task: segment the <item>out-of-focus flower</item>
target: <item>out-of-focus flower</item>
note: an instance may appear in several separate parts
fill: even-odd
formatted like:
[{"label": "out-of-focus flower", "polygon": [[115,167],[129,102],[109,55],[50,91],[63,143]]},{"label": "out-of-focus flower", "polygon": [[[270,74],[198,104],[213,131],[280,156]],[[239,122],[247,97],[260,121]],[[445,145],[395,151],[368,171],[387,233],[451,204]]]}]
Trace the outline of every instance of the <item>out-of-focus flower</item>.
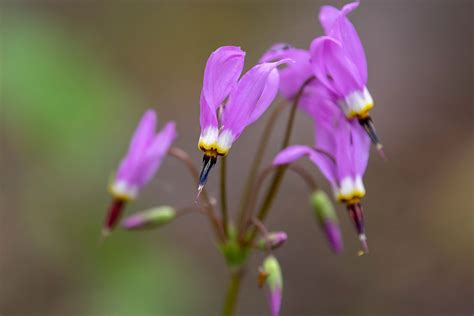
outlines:
[{"label": "out-of-focus flower", "polygon": [[310,201],[311,205],[315,212],[316,217],[319,223],[323,229],[331,247],[335,253],[341,252],[343,248],[343,243],[339,223],[333,204],[330,199],[325,192],[321,190],[317,190],[311,194]]},{"label": "out-of-focus flower", "polygon": [[288,238],[287,234],[285,232],[279,231],[281,232],[271,232],[266,236],[265,236],[258,240],[257,245],[258,248],[262,250],[267,250],[268,248],[273,249],[271,250],[276,249],[280,247],[285,243]]},{"label": "out-of-focus flower", "polygon": [[340,10],[330,6],[321,7],[319,18],[326,35],[313,40],[310,48],[312,69],[317,78],[338,97],[338,103],[348,119],[357,118],[379,150],[383,147],[378,138],[372,121],[369,114],[374,105],[374,101],[367,88],[367,80],[368,76],[366,56],[360,39],[353,25],[346,16],[359,6],[359,2],[354,2],[346,5]]},{"label": "out-of-focus flower", "polygon": [[203,167],[201,172],[199,189],[203,188],[210,171],[217,160],[217,156],[223,156],[227,155],[232,145],[238,138],[246,127],[258,119],[267,109],[275,97],[279,86],[279,74],[276,68],[282,64],[293,61],[289,59],[283,59],[276,62],[257,64],[239,79],[244,63],[245,54],[239,47],[225,46],[219,48],[210,55],[206,65],[200,101],[200,118],[201,132],[198,145],[199,149],[204,152]]},{"label": "out-of-focus flower", "polygon": [[280,266],[277,260],[274,256],[270,255],[265,260],[261,269],[261,271],[265,276],[264,280],[268,286],[269,292],[268,297],[268,301],[271,313],[272,316],[278,316],[280,311],[281,306],[283,285],[283,280]]},{"label": "out-of-focus flower", "polygon": [[156,228],[167,224],[175,219],[177,214],[174,208],[167,206],[161,206],[154,208],[150,209],[134,214],[127,218],[122,221],[122,227],[127,230],[131,230],[146,229]]},{"label": "out-of-focus flower", "polygon": [[152,110],[147,110],[143,116],[131,140],[129,147],[128,152],[121,162],[109,189],[114,199],[107,215],[103,230],[104,235],[108,234],[114,227],[117,223],[126,202],[130,201],[136,198],[140,191],[151,179],[158,169],[176,136],[175,126],[175,122],[168,122],[159,133],[155,132],[157,118],[156,113]]},{"label": "out-of-focus flower", "polygon": [[[287,147],[274,158],[273,165],[288,164],[306,155],[318,167],[331,184],[336,198],[347,205],[350,212],[354,214],[354,204],[361,212],[360,200],[366,193],[362,178],[368,163],[370,144],[370,140],[361,126],[355,121],[348,121],[341,112],[334,104],[333,94],[317,81],[311,85],[302,101],[303,108],[313,117],[316,125],[315,146],[311,147],[299,145]],[[362,222],[355,223],[363,248],[367,250],[365,231]],[[362,220],[361,216],[351,216],[356,220]]]}]

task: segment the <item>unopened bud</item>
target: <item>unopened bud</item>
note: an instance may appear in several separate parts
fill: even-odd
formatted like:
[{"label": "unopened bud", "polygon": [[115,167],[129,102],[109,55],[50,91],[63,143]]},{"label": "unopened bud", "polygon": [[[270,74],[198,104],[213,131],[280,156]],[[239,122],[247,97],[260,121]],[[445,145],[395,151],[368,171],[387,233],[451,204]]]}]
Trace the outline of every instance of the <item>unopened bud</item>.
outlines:
[{"label": "unopened bud", "polygon": [[343,243],[338,219],[332,202],[328,195],[322,190],[317,190],[311,194],[310,201],[315,213],[319,223],[323,229],[331,247],[335,253],[341,252],[343,248]]},{"label": "unopened bud", "polygon": [[265,283],[268,285],[269,290],[268,301],[270,308],[272,316],[278,316],[280,311],[282,296],[283,282],[281,270],[280,266],[277,260],[274,256],[268,256],[265,260],[262,268],[260,273],[266,275]]},{"label": "unopened bud", "polygon": [[265,236],[258,240],[257,245],[258,248],[262,250],[267,250],[269,246],[272,250],[280,247],[286,242],[287,238],[288,238],[286,233],[284,232],[271,232],[266,236]]},{"label": "unopened bud", "polygon": [[162,226],[170,222],[176,218],[176,211],[172,207],[168,206],[161,206],[155,208],[149,209],[135,214],[125,219],[122,223],[122,227],[127,230],[148,229],[157,227]]}]

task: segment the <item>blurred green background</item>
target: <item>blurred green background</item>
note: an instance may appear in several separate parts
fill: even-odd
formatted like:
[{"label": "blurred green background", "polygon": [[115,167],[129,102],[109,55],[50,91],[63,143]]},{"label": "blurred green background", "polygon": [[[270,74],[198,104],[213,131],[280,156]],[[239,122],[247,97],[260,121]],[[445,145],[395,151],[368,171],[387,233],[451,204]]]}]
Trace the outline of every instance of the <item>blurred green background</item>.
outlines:
[{"label": "blurred green background", "polygon": [[[114,233],[100,248],[97,240],[109,198],[106,189],[108,179],[126,150],[131,133],[144,110],[152,106],[159,113],[160,123],[172,119],[178,123],[178,145],[186,149],[199,164],[201,154],[195,149],[199,131],[199,98],[203,69],[209,53],[220,45],[240,45],[246,52],[248,69],[273,42],[288,42],[304,49],[322,30],[316,18],[320,6],[329,3],[340,7],[345,2],[333,1],[4,1],[0,3],[1,156],[0,229],[0,315],[162,315],[166,316],[215,315],[219,310],[227,280],[226,268],[215,247],[206,219],[193,214],[157,231],[145,233]],[[473,117],[473,1],[374,1],[365,1],[351,17],[365,45],[369,63],[369,86],[377,105],[372,113],[390,159],[386,163],[373,154],[365,180],[368,195],[364,202],[371,255],[357,258],[357,240],[343,208],[339,207],[346,247],[341,257],[332,255],[313,220],[304,183],[288,175],[268,223],[270,229],[288,231],[289,241],[278,253],[286,280],[282,315],[472,315],[474,294],[473,219],[474,168]],[[196,187],[179,163],[169,158],[138,201],[127,209],[131,212],[159,204],[192,205]],[[229,195],[231,206],[238,205],[241,186],[263,125],[262,121],[246,130],[229,157],[231,191]],[[240,299],[239,315],[267,315],[266,302],[254,279],[261,256],[254,256]],[[293,143],[311,143],[312,137],[311,122],[299,113]],[[267,161],[276,153],[285,122],[280,120]],[[218,195],[216,174],[208,185],[211,194]],[[323,186],[327,188],[322,176],[313,169]]]}]

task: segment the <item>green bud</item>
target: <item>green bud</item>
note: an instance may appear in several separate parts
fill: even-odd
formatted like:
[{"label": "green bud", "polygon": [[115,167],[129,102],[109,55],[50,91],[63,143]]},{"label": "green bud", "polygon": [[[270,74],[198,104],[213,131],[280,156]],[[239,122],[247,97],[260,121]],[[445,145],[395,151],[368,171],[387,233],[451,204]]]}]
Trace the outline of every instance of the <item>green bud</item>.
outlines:
[{"label": "green bud", "polygon": [[146,229],[154,228],[162,226],[170,222],[175,219],[177,214],[174,208],[167,206],[161,206],[155,208],[149,209],[135,214],[125,219],[122,223],[122,227],[127,230]]},{"label": "green bud", "polygon": [[265,260],[263,264],[262,271],[264,271],[267,275],[266,282],[272,291],[276,289],[282,289],[283,285],[282,273],[281,272],[280,266],[277,260],[274,256],[270,255]]},{"label": "green bud", "polygon": [[325,192],[321,190],[316,190],[318,191],[313,192],[310,198],[310,202],[314,210],[319,223],[322,228],[323,229],[330,246],[335,253],[340,253],[343,248],[343,242],[338,220],[333,204],[331,200]]},{"label": "green bud", "polygon": [[310,202],[315,212],[317,219],[322,223],[328,220],[333,220],[331,221],[339,222],[332,202],[328,195],[322,190],[317,190],[311,194],[310,198]]}]

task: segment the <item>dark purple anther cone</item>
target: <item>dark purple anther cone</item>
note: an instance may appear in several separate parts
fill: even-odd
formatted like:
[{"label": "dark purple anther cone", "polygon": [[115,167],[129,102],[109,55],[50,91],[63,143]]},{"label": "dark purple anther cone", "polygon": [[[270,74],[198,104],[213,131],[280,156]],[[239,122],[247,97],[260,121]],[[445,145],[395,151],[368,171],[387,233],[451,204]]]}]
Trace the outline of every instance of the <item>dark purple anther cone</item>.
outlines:
[{"label": "dark purple anther cone", "polygon": [[354,204],[349,204],[347,207],[358,234],[359,238],[360,241],[364,252],[366,253],[370,252],[368,250],[367,239],[365,233],[365,229],[363,215],[363,211],[360,203],[352,203]]},{"label": "dark purple anther cone", "polygon": [[125,200],[117,198],[114,198],[109,208],[104,225],[102,230],[102,234],[104,237],[108,235],[115,227],[119,221],[120,218],[122,214],[123,209],[125,205]]},{"label": "dark purple anther cone", "polygon": [[333,251],[337,254],[341,252],[343,249],[343,244],[341,232],[339,228],[338,224],[330,220],[326,220],[324,224],[324,230],[327,238]]}]

